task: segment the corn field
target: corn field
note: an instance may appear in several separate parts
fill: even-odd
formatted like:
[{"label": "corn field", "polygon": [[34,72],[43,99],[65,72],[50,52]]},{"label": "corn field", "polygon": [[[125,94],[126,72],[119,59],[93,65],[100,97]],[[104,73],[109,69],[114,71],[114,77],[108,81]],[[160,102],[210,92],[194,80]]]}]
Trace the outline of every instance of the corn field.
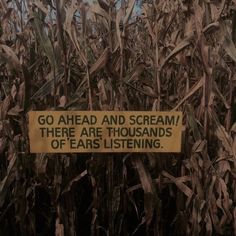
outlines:
[{"label": "corn field", "polygon": [[[149,0],[145,1],[125,0],[101,0],[85,2],[80,0],[0,0],[0,236],[90,236],[145,236],[198,236],[236,235],[236,52],[236,0]],[[28,112],[34,110],[75,110],[182,111],[184,115],[181,153],[97,154],[69,154],[31,154],[29,150],[28,127]]]}]

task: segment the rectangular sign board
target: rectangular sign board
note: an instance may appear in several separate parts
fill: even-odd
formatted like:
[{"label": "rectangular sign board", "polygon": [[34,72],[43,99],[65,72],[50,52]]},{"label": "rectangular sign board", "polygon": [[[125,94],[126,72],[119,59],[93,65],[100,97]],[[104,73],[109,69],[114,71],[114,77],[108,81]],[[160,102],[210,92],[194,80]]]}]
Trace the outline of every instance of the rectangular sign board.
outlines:
[{"label": "rectangular sign board", "polygon": [[75,153],[98,152],[118,152],[181,152],[182,117],[182,112],[167,112],[145,111],[29,111],[29,129],[30,149],[31,153]]}]

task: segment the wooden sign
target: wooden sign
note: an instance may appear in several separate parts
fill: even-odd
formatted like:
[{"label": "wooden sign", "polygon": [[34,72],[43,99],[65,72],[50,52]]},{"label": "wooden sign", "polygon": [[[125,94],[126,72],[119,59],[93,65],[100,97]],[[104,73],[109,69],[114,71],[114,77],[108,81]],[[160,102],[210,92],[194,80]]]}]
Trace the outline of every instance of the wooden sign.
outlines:
[{"label": "wooden sign", "polygon": [[181,146],[182,118],[182,112],[165,112],[143,111],[29,111],[29,129],[30,149],[31,153],[74,153],[97,152],[181,152]]}]

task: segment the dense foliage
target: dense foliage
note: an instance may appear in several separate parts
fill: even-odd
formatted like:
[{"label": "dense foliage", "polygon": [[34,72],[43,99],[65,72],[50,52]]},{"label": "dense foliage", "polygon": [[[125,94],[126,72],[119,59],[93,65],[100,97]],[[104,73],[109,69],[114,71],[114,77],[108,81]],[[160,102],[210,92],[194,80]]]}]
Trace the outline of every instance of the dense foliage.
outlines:
[{"label": "dense foliage", "polygon": [[[99,0],[90,5],[79,0],[0,0],[0,187],[0,235],[39,235],[70,235],[161,235],[236,235],[236,124],[236,92],[235,88],[236,36],[236,1],[226,0],[207,1],[203,0],[158,0],[142,1],[138,15],[134,15],[135,0]],[[28,110],[56,110],[68,110],[179,110],[184,112],[184,123],[182,153],[178,154],[38,154],[29,154],[27,115]]]}]

